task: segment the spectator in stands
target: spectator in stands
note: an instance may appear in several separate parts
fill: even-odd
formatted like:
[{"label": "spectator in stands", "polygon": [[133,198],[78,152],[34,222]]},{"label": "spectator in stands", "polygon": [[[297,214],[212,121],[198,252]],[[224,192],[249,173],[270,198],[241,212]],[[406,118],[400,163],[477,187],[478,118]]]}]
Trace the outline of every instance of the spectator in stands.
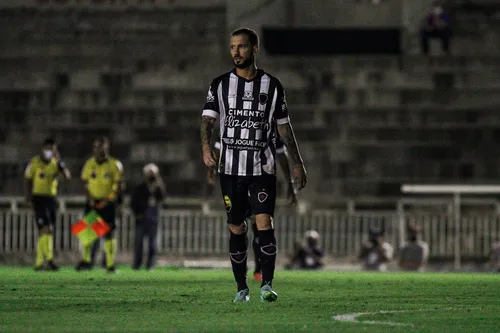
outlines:
[{"label": "spectator in stands", "polygon": [[500,273],[500,242],[493,244],[492,248],[489,253],[488,258],[489,256],[489,263],[490,269],[492,272],[496,272]]},{"label": "spectator in stands", "polygon": [[368,271],[387,271],[387,263],[393,259],[393,247],[389,243],[384,240],[384,231],[377,231],[370,228],[369,235],[369,242],[365,243],[362,248],[359,257],[363,264],[363,268]]},{"label": "spectator in stands", "polygon": [[324,257],[324,253],[323,249],[319,245],[320,236],[318,232],[314,230],[310,230],[305,233],[304,238],[302,243],[297,244],[295,251],[289,263],[284,267],[287,269],[299,269],[314,270],[322,268],[324,265],[323,259]]},{"label": "spectator in stands", "polygon": [[423,26],[420,32],[421,45],[422,51],[425,55],[429,55],[429,41],[433,38],[437,38],[441,40],[442,48],[443,52],[449,53],[450,40],[452,35],[450,27],[450,20],[448,15],[444,12],[443,8],[439,3],[435,3],[430,14],[426,18]]},{"label": "spectator in stands", "polygon": [[408,229],[408,241],[406,245],[402,248],[399,260],[399,265],[402,270],[409,271],[421,271],[424,267],[427,262],[429,253],[429,248],[427,243],[423,241],[419,240],[420,229],[415,226],[410,226]]},{"label": "spectator in stands", "polygon": [[158,212],[162,202],[166,196],[165,186],[158,168],[155,164],[151,163],[143,167],[144,181],[135,187],[132,193],[130,204],[131,209],[134,214],[136,223],[135,234],[135,246],[133,268],[137,270],[141,268],[143,253],[143,241],[146,236],[148,239],[148,254],[145,268],[149,270],[153,268],[156,253],[158,222]]},{"label": "spectator in stands", "polygon": [[32,158],[26,168],[24,178],[25,178],[24,185],[27,205],[34,210],[35,218],[39,233],[36,248],[36,257],[35,270],[39,271],[43,269],[44,261],[46,261],[48,269],[55,271],[58,267],[53,260],[53,227],[55,223],[57,205],[56,200],[59,175],[62,174],[66,180],[71,178],[70,172],[60,157],[55,141],[49,138],[44,141],[40,154]]}]

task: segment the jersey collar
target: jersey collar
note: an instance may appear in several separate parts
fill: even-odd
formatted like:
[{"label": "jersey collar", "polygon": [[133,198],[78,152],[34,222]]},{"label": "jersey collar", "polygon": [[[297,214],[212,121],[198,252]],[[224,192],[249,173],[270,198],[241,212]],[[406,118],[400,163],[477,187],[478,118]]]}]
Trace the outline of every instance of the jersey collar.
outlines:
[{"label": "jersey collar", "polygon": [[94,157],[95,162],[99,165],[101,165],[107,162],[108,160],[109,162],[109,157],[108,155],[105,159],[100,162],[97,160],[98,159]]},{"label": "jersey collar", "polygon": [[230,72],[233,74],[238,78],[243,80],[247,82],[251,82],[257,79],[258,79],[264,75],[264,70],[258,68],[255,77],[250,80],[247,79],[240,76],[236,74],[236,68],[232,68],[234,69]]}]

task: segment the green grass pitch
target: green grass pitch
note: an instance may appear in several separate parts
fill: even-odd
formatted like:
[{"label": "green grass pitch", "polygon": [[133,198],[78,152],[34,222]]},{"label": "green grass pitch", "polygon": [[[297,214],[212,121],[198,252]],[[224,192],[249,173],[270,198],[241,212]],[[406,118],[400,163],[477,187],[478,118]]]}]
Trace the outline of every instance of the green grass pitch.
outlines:
[{"label": "green grass pitch", "polygon": [[78,273],[69,268],[56,272],[35,272],[28,268],[1,267],[0,272],[0,333],[57,332],[123,332],[138,333],[161,332],[167,333],[208,332],[221,333],[254,332],[259,333],[288,332],[455,332],[498,332],[500,325],[500,274],[378,273],[304,272],[277,271],[274,286],[280,297],[277,303],[261,303],[258,296],[258,284],[250,280],[251,302],[243,304],[232,304],[235,288],[230,270],[205,270],[160,268],[152,272],[142,271],[136,272],[124,267],[114,276],[100,270]]}]

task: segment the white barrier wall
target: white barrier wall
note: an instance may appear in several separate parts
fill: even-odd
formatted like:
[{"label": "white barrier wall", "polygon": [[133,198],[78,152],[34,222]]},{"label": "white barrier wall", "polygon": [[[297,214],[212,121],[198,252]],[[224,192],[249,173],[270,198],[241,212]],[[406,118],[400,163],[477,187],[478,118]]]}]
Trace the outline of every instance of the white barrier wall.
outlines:
[{"label": "white barrier wall", "polygon": [[[312,229],[319,231],[326,255],[330,257],[352,257],[359,253],[362,243],[367,240],[369,227],[384,227],[386,232],[385,237],[395,248],[399,249],[399,219],[403,218],[406,223],[419,224],[422,229],[422,238],[429,243],[431,257],[452,258],[454,254],[455,231],[452,214],[429,212],[405,212],[402,216],[392,212],[373,212],[367,211],[350,213],[324,212],[299,215],[288,215],[280,214],[275,221],[281,256],[289,254],[293,251],[296,242],[300,241],[305,231]],[[191,211],[166,211],[161,214],[158,238],[158,246],[160,254],[210,256],[226,255],[228,247],[228,231],[225,213],[204,213]],[[31,211],[21,209],[14,213],[9,210],[0,211],[0,254],[33,254],[37,232]],[[500,218],[494,214],[470,214],[462,216],[459,234],[463,256],[480,258],[486,256],[492,244],[499,240]],[[79,247],[76,237],[71,234],[70,227],[80,218],[82,210],[68,210],[58,215],[54,239],[56,252],[77,252]],[[120,252],[131,252],[133,248],[134,232],[134,220],[130,214],[125,214],[117,224],[116,235]]]}]

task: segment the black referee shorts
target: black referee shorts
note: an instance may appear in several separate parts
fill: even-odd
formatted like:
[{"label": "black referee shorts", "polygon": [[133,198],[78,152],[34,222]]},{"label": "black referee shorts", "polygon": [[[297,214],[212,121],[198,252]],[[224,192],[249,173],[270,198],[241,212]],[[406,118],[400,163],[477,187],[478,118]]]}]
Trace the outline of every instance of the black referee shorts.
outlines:
[{"label": "black referee shorts", "polygon": [[220,174],[220,179],[221,189],[229,224],[240,225],[251,215],[264,214],[274,215],[276,200],[276,175],[248,176],[237,176]]},{"label": "black referee shorts", "polygon": [[56,218],[56,213],[57,205],[55,197],[46,196],[42,196],[32,195],[32,202],[35,214],[35,221],[38,227],[41,228],[45,226],[50,226],[54,225]]},{"label": "black referee shorts", "polygon": [[[84,211],[85,214],[92,210],[95,210],[98,215],[110,226],[111,230],[109,234],[115,229],[116,225],[115,221],[116,217],[116,204],[113,202],[108,202],[104,207],[100,208],[93,208],[89,207],[88,202],[87,204]],[[96,205],[97,205],[101,202],[99,200],[95,200]]]}]

